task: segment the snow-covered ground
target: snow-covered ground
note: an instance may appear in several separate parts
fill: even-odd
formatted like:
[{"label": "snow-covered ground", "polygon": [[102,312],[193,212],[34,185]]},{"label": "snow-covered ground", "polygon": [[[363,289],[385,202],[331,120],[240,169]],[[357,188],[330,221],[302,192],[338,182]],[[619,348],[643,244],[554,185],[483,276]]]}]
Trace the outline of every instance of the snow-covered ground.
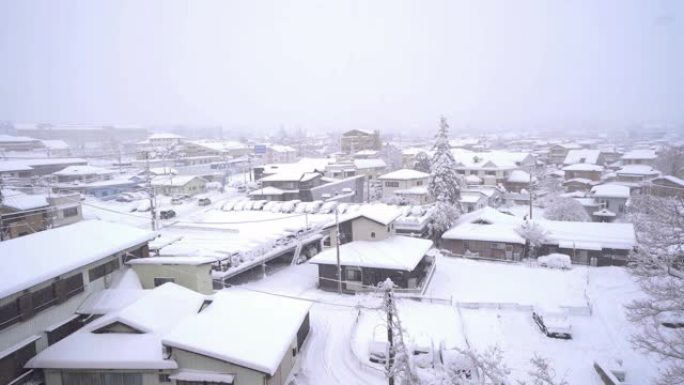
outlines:
[{"label": "snow-covered ground", "polygon": [[[526,379],[530,359],[535,353],[550,359],[559,376],[565,376],[570,384],[597,385],[602,383],[592,366],[595,358],[606,362],[623,359],[630,384],[649,384],[657,372],[657,360],[634,351],[628,341],[635,328],[625,319],[623,305],[640,295],[640,290],[628,272],[618,267],[587,268],[577,266],[568,272],[521,265],[465,260],[439,256],[436,274],[429,288],[428,297],[454,298],[453,305],[449,301],[433,300],[398,299],[398,310],[409,343],[415,337],[432,339],[437,349],[441,341],[482,350],[497,344],[503,350],[505,363],[513,370],[513,379]],[[379,365],[368,362],[368,350],[375,328],[384,325],[384,316],[378,308],[380,298],[374,295],[342,296],[316,289],[316,265],[287,266],[264,278],[258,275],[256,280],[236,287],[308,298],[314,302],[311,313],[311,333],[304,348],[300,369],[295,376],[298,384],[386,384]],[[573,329],[573,340],[552,339],[543,335],[532,319],[529,305],[548,298],[559,304],[590,306],[591,314],[569,316]],[[458,302],[518,303],[521,307],[486,308],[478,309],[456,306]],[[355,305],[362,306],[360,313]]]}]

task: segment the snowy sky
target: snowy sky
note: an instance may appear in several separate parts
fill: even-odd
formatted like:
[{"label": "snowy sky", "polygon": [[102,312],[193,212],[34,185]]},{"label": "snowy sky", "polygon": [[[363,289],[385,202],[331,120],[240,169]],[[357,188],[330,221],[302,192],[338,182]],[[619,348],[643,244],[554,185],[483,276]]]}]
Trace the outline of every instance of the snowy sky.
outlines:
[{"label": "snowy sky", "polygon": [[0,0],[0,120],[31,122],[150,124],[220,124],[230,127],[269,129],[280,126],[313,129],[378,128],[384,130],[435,129],[440,114],[446,115],[455,127],[491,128],[600,126],[684,121],[684,1],[670,0],[501,1],[303,0],[186,1],[170,0]]}]

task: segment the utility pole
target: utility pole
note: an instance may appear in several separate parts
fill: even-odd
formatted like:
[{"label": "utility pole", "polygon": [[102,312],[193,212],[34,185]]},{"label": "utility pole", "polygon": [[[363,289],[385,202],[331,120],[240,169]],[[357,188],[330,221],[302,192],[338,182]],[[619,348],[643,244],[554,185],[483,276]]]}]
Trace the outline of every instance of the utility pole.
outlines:
[{"label": "utility pole", "polygon": [[157,230],[156,229],[156,215],[155,200],[156,200],[154,188],[152,187],[151,178],[151,174],[149,164],[149,152],[145,150],[144,154],[146,162],[146,166],[147,184],[149,199],[150,203],[151,221],[151,226],[153,231]]},{"label": "utility pole", "polygon": [[[3,215],[4,214],[0,213],[0,242],[4,241],[4,226]],[[2,188],[3,178],[4,177],[0,176],[0,206],[4,203],[4,199],[2,192]]]},{"label": "utility pole", "polygon": [[530,167],[529,178],[528,192],[529,196],[529,219],[532,220],[533,208],[533,178],[532,174],[533,170],[533,166]]},{"label": "utility pole", "polygon": [[388,374],[388,385],[394,385],[394,377],[392,373],[392,369],[394,352],[393,339],[394,341],[393,332],[393,318],[392,311],[393,307],[392,300],[392,287],[391,282],[386,282],[385,287],[386,314],[387,318],[387,337],[389,346],[387,359],[386,362],[386,370]]},{"label": "utility pole", "polygon": [[339,211],[336,206],[335,211],[336,235],[336,252],[337,270],[338,290],[338,294],[342,294],[342,273],[340,259],[340,239],[339,220],[338,213]]}]

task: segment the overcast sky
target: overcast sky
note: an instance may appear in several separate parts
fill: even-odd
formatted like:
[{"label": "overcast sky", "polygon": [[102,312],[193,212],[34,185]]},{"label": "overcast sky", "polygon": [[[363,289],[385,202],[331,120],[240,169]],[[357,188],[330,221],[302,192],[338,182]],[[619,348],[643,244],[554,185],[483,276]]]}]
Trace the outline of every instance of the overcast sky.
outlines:
[{"label": "overcast sky", "polygon": [[684,0],[499,1],[301,0],[186,1],[166,0],[62,1],[0,0],[0,120],[31,122],[150,124],[219,124],[229,127],[269,129],[283,125],[287,128],[413,130],[435,127],[442,113],[457,127],[489,128],[611,126],[684,121]]}]

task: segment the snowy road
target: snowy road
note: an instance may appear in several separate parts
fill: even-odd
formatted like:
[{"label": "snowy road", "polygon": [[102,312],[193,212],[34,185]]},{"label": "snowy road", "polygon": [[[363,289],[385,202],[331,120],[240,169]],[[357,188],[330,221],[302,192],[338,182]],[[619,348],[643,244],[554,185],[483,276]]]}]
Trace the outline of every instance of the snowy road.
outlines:
[{"label": "snowy road", "polygon": [[357,384],[370,385],[387,383],[381,372],[363,366],[353,354],[351,348],[351,334],[356,315],[356,309],[319,304],[315,304],[311,310],[311,332],[303,351],[300,372],[295,376],[297,385],[329,385],[338,384],[342,385]]}]

